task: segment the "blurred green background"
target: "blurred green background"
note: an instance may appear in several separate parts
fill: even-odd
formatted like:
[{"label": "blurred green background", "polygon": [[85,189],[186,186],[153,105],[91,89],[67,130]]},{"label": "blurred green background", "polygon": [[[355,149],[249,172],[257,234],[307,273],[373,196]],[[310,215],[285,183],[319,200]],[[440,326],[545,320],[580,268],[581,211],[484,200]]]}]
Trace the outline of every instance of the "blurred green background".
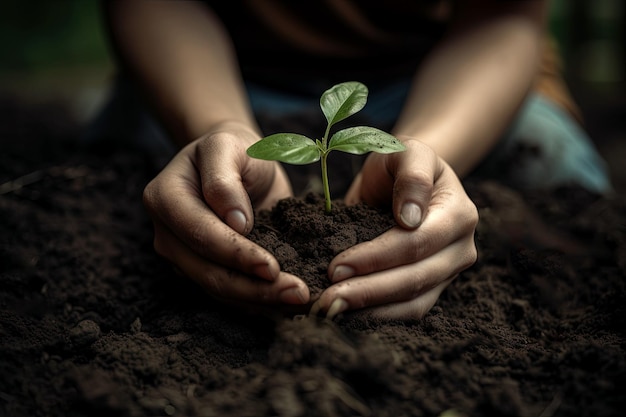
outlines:
[{"label": "blurred green background", "polygon": [[79,121],[84,122],[96,112],[104,99],[113,69],[101,23],[99,2],[95,0],[57,0],[51,1],[37,0],[33,1],[3,0],[0,5],[0,99],[18,100],[25,105],[56,101],[64,102]]},{"label": "blurred green background", "polygon": [[[113,69],[100,19],[99,4],[97,0],[77,0],[35,1],[3,0],[0,5],[0,97],[17,97],[25,102],[47,100],[55,98],[66,99],[80,120],[87,120],[97,109],[106,95]],[[565,77],[585,112],[602,114],[606,108],[623,107],[624,61],[624,0],[553,0],[551,4],[550,29],[558,40],[565,63]]]}]

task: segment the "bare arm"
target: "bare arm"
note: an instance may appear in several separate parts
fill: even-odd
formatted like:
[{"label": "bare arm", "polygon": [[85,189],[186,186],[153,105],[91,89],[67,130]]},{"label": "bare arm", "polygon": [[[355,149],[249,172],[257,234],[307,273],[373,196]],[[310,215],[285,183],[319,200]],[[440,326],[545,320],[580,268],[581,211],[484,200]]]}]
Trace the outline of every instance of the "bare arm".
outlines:
[{"label": "bare arm", "polygon": [[466,175],[480,162],[495,144],[529,91],[538,67],[540,39],[544,28],[543,22],[547,1],[466,0],[460,3],[460,10],[454,21],[449,35],[427,60],[417,74],[407,103],[393,133],[402,138],[415,138],[429,146],[454,169],[460,177]]},{"label": "bare arm", "polygon": [[153,221],[155,233],[154,244],[156,251],[177,266],[178,270],[198,283],[214,298],[223,302],[255,310],[279,304],[306,304],[309,297],[308,287],[298,277],[282,272],[274,256],[245,237],[254,224],[254,208],[272,206],[277,200],[292,195],[288,178],[278,163],[248,159],[245,149],[261,137],[249,106],[230,39],[217,17],[201,1],[111,0],[104,4],[111,38],[120,63],[138,81],[149,103],[181,149],[162,171],[146,186],[143,196],[145,205]]},{"label": "bare arm", "polygon": [[108,26],[115,50],[120,61],[141,84],[151,104],[174,138],[181,146],[197,138],[219,124],[226,122],[237,122],[257,129],[245,95],[239,69],[229,37],[221,23],[208,7],[200,2],[189,1],[138,0],[128,1],[113,0],[104,3]]},{"label": "bare arm", "polygon": [[364,309],[365,314],[392,318],[422,317],[435,303],[440,294],[460,272],[474,263],[477,256],[474,234],[479,218],[476,207],[466,194],[459,179],[471,171],[486,155],[503,132],[524,99],[533,81],[537,67],[545,1],[463,0],[448,37],[436,47],[417,73],[408,100],[393,133],[407,144],[407,151],[388,155],[370,154],[348,192],[346,199],[351,202],[363,201],[375,205],[393,200],[393,211],[400,228],[394,228],[369,243],[355,246],[339,254],[328,266],[332,284],[322,295],[315,306],[332,316],[349,309]]}]

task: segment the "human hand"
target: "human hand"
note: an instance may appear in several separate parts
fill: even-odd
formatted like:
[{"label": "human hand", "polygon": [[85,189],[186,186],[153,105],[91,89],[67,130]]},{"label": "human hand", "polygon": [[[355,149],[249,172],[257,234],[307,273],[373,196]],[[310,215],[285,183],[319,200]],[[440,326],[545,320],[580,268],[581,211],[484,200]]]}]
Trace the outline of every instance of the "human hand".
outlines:
[{"label": "human hand", "polygon": [[478,211],[467,195],[454,171],[427,146],[415,140],[406,140],[407,151],[393,154],[370,154],[346,195],[346,203],[351,204],[362,201],[372,205],[382,206],[391,204],[398,225],[375,239],[355,246],[339,254],[331,261],[328,270],[332,285],[324,291],[311,310],[314,315],[323,310],[329,319],[347,310],[356,310],[379,318],[400,319],[421,318],[431,309],[444,289],[455,279],[458,273],[472,265],[476,260],[477,252],[474,241],[474,232],[478,222]]},{"label": "human hand", "polygon": [[144,189],[144,203],[154,223],[154,245],[157,253],[172,262],[179,271],[199,284],[210,295],[221,302],[243,306],[253,310],[275,304],[306,304],[309,299],[309,291],[305,283],[295,276],[281,271],[278,262],[269,252],[244,237],[252,228],[254,219],[253,208],[270,208],[277,200],[293,195],[286,174],[278,163],[249,158],[246,154],[247,147],[259,139],[258,135],[248,127],[234,123],[226,123],[217,127],[181,150],[172,160]]}]

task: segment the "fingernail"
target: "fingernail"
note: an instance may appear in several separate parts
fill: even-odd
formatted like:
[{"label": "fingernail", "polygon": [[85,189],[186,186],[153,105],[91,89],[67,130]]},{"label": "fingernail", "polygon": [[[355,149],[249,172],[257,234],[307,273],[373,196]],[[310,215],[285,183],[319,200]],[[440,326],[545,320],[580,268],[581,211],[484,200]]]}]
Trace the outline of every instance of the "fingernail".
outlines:
[{"label": "fingernail", "polygon": [[335,269],[332,275],[331,280],[333,282],[337,282],[351,277],[355,275],[355,270],[351,267],[344,265],[340,265],[335,268]]},{"label": "fingernail", "polygon": [[328,310],[327,315],[326,315],[328,319],[331,319],[336,316],[347,310],[348,306],[348,304],[344,299],[340,298],[339,298],[335,300],[334,300]]},{"label": "fingernail", "polygon": [[225,219],[226,223],[233,229],[238,232],[242,234],[246,232],[246,226],[247,222],[244,214],[241,210],[235,209],[230,211],[226,214]]},{"label": "fingernail", "polygon": [[307,301],[304,295],[299,287],[292,287],[284,290],[279,293],[279,301],[289,304],[305,304]]},{"label": "fingernail", "polygon": [[401,211],[400,216],[405,225],[409,227],[417,227],[421,220],[421,209],[417,204],[413,203],[405,203]]},{"label": "fingernail", "polygon": [[319,299],[314,302],[309,311],[309,315],[312,316],[317,316],[318,313],[321,309],[321,304],[319,300]]}]

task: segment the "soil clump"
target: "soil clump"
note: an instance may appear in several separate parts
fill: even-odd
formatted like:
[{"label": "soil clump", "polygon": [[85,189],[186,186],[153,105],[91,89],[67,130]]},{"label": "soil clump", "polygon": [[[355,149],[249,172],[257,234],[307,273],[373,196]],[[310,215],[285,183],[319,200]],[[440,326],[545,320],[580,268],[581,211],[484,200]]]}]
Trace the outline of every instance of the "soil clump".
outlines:
[{"label": "soil clump", "polygon": [[[423,320],[396,322],[345,318],[335,322],[309,317],[270,319],[243,313],[215,304],[193,284],[179,276],[153,251],[151,224],[141,204],[141,191],[158,169],[145,154],[126,147],[84,148],[73,141],[80,132],[49,109],[22,109],[9,101],[0,103],[6,121],[0,129],[0,415],[13,416],[320,416],[467,416],[618,416],[626,409],[625,307],[626,303],[626,197],[619,195],[600,197],[576,188],[521,193],[494,182],[467,182],[467,189],[482,216],[477,232],[478,262],[453,282]],[[298,220],[295,228],[282,228],[283,221],[297,219],[295,202],[266,231],[256,228],[292,261],[300,257],[315,230],[333,228],[344,220],[325,216],[322,223]],[[345,232],[341,241],[330,239],[307,260],[306,271],[325,277],[327,260],[350,243],[380,234],[367,223],[356,232]],[[302,248],[286,247],[276,239],[290,233],[300,236]],[[338,216],[364,217],[362,213],[346,211],[336,204]],[[315,194],[305,198],[322,207]]]}]

